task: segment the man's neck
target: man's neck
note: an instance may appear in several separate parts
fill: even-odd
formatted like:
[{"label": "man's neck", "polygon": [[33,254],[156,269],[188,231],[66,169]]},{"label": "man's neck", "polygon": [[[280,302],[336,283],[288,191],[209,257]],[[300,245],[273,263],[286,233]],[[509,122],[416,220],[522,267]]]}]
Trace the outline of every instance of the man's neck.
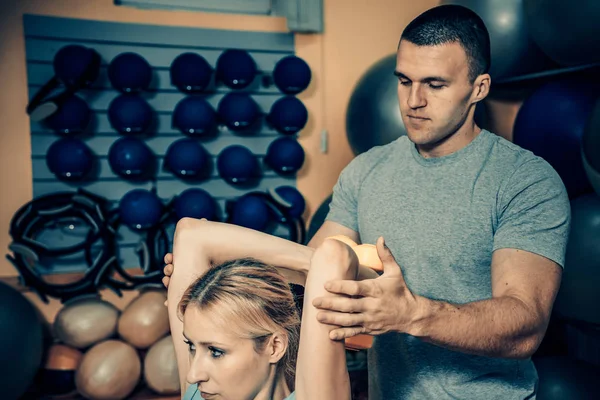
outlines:
[{"label": "man's neck", "polygon": [[482,129],[480,128],[474,122],[471,124],[465,124],[462,126],[455,132],[437,143],[429,145],[415,145],[420,154],[425,158],[436,158],[446,156],[455,152],[465,147],[475,139]]}]

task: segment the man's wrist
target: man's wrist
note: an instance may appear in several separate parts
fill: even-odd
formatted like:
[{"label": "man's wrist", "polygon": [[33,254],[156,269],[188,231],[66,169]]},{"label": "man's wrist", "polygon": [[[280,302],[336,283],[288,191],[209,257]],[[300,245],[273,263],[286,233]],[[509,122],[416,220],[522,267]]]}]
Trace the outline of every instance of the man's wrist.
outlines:
[{"label": "man's wrist", "polygon": [[423,337],[427,336],[428,327],[435,314],[435,310],[439,309],[439,305],[434,301],[422,296],[414,295],[415,299],[414,310],[409,322],[403,332],[416,337]]}]

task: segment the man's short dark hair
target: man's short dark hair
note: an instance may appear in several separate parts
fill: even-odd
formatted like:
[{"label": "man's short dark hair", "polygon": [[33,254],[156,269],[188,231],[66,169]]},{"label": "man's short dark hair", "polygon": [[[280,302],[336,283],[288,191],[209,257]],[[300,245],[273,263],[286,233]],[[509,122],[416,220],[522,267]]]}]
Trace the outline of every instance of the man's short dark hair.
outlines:
[{"label": "man's short dark hair", "polygon": [[418,46],[433,46],[456,42],[462,46],[466,53],[469,64],[469,77],[472,83],[479,75],[489,72],[491,61],[490,41],[489,34],[482,19],[473,11],[465,7],[457,5],[443,5],[429,9],[414,19],[404,30],[400,40],[406,40]]}]

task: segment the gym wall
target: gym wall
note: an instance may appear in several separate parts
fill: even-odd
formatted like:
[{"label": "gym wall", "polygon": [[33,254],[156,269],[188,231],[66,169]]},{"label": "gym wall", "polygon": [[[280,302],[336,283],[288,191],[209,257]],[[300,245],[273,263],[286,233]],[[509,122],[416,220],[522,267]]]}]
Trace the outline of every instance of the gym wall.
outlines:
[{"label": "gym wall", "polygon": [[[313,75],[310,87],[298,96],[309,110],[309,122],[298,138],[306,153],[306,163],[297,177],[297,186],[307,200],[306,222],[329,194],[341,170],[353,157],[346,138],[345,124],[347,104],[355,84],[368,67],[384,56],[394,51],[401,31],[410,20],[423,11],[438,4],[437,0],[414,2],[407,0],[379,0],[377,9],[372,9],[369,2],[352,2],[352,9],[345,0],[325,0],[324,5],[325,32],[319,35],[295,34],[295,53],[309,64]],[[82,1],[78,0],[28,1],[6,0],[0,6],[1,53],[0,74],[3,90],[0,96],[0,120],[5,123],[0,136],[0,234],[0,246],[6,253],[9,242],[8,227],[11,217],[20,206],[30,200],[33,194],[30,131],[30,122],[25,110],[28,99],[23,14],[31,14],[92,20],[213,29],[273,32],[287,32],[286,19],[274,17],[177,11],[147,10],[115,6],[112,0]],[[16,276],[14,268],[2,257],[0,264],[0,276]],[[110,293],[102,293],[118,306],[127,303],[133,294],[118,299]],[[51,321],[58,307],[54,300],[50,305],[41,308]],[[321,152],[321,133],[324,129],[328,132],[327,152]],[[38,303],[36,296],[28,294],[31,299]]]}]

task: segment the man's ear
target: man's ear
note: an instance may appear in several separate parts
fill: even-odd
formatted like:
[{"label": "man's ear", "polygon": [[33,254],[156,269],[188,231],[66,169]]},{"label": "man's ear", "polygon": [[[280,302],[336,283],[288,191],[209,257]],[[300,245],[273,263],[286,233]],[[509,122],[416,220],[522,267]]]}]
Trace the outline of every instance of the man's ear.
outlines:
[{"label": "man's ear", "polygon": [[480,102],[488,96],[490,90],[491,80],[491,75],[487,74],[482,74],[478,76],[475,80],[473,85],[472,100],[473,103]]}]

